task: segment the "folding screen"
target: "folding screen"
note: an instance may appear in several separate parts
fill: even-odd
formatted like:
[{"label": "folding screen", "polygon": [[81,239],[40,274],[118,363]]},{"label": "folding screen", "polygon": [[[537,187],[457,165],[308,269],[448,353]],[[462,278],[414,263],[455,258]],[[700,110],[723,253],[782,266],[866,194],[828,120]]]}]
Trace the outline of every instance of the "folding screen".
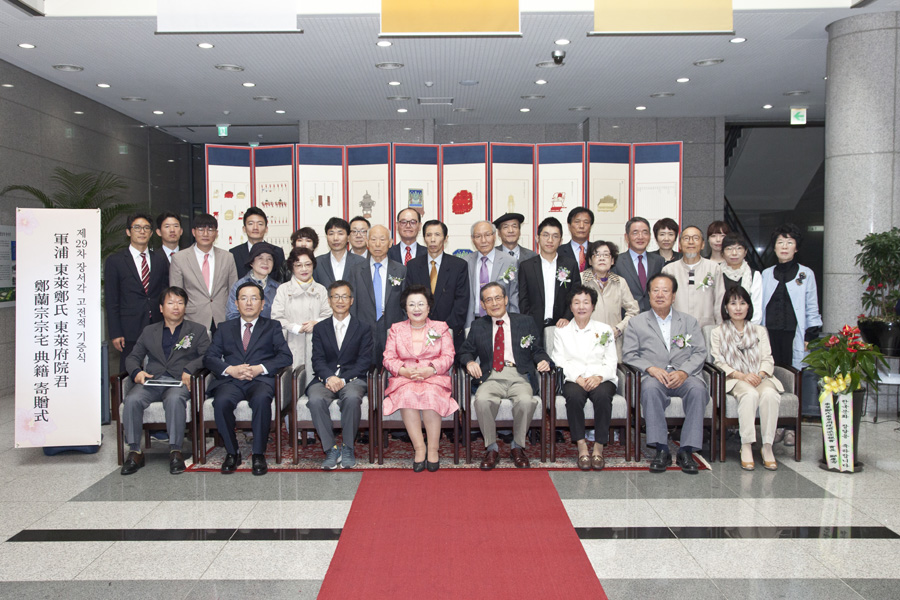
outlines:
[{"label": "folding screen", "polygon": [[507,213],[518,213],[526,217],[521,229],[520,245],[526,248],[534,248],[534,232],[536,225],[534,218],[535,208],[534,181],[535,177],[535,146],[528,144],[514,144],[490,143],[491,169],[491,209],[490,214],[492,220]]},{"label": "folding screen", "polygon": [[[681,215],[682,142],[666,142],[664,143],[642,143],[633,145],[633,171],[632,216],[643,216],[649,220],[651,228],[657,220],[666,217],[673,218],[677,223],[682,224]],[[656,242],[652,239],[650,249],[656,249]]]},{"label": "folding screen", "polygon": [[423,223],[428,220],[435,219],[442,220],[443,208],[440,199],[440,186],[439,145],[393,144],[394,203],[393,215],[406,208],[413,208],[419,212]]},{"label": "folding screen", "polygon": [[484,143],[443,145],[441,149],[443,203],[448,210],[444,210],[443,219],[449,230],[447,245],[447,252],[453,252],[461,249],[468,250],[472,249],[471,234],[471,226],[476,221],[489,218],[487,195],[488,157],[488,144]]},{"label": "folding screen", "polygon": [[373,225],[379,224],[387,226],[393,233],[394,225],[394,210],[391,189],[391,144],[375,144],[370,145],[346,146],[346,158],[345,179],[348,191],[344,215],[348,219],[359,214],[370,220]]},{"label": "folding screen", "polygon": [[630,216],[630,164],[631,144],[588,143],[588,155],[586,183],[588,206],[594,213],[595,220],[590,239],[612,241],[623,251],[624,247],[624,227]]},{"label": "folding screen", "polygon": [[242,225],[243,214],[247,207],[252,206],[253,174],[253,157],[251,148],[234,146],[206,145],[207,191],[207,212],[218,219],[218,236],[215,245],[227,249],[246,240],[243,234]]},{"label": "folding screen", "polygon": [[266,241],[290,251],[290,237],[295,229],[295,213],[293,168],[294,160],[294,145],[276,145],[254,148],[253,154],[255,190],[254,205],[262,209],[266,214],[268,225]]},{"label": "folding screen", "polygon": [[577,206],[584,206],[584,165],[585,143],[570,143],[568,144],[537,144],[537,179],[539,190],[536,205],[535,223],[539,224],[543,219],[549,216],[557,217],[563,225],[564,240],[568,239],[566,220],[569,211]]},{"label": "folding screen", "polygon": [[[323,239],[323,231],[327,220],[333,216],[345,217],[344,182],[345,151],[344,146],[296,145],[296,228],[313,227]],[[320,250],[326,245],[320,242]]]}]

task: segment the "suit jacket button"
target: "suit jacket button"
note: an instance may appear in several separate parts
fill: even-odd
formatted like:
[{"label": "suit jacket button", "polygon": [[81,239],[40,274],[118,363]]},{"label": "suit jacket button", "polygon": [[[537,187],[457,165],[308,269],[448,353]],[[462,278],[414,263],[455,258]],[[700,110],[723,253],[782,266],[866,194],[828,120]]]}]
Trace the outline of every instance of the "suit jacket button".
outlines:
[{"label": "suit jacket button", "polygon": [[415,362],[418,363],[419,361],[419,359],[415,359]]},{"label": "suit jacket button", "polygon": [[339,364],[337,364],[336,367],[338,369],[342,366]]}]

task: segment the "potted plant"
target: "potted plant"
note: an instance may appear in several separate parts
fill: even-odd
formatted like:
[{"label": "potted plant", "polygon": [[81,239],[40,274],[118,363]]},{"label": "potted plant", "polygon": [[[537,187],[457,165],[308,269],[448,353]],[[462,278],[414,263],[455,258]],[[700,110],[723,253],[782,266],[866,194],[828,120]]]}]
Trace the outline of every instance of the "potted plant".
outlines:
[{"label": "potted plant", "polygon": [[858,317],[858,325],[866,342],[876,344],[886,356],[900,356],[900,317],[895,310],[900,297],[900,229],[895,227],[888,231],[869,234],[856,242],[862,248],[855,258],[855,262],[863,271],[860,281],[866,286],[861,298],[863,306],[867,312]]},{"label": "potted plant", "polygon": [[[846,325],[838,333],[809,342],[809,354],[802,360],[820,377],[819,384],[821,391],[819,398],[822,420],[826,468],[834,469],[835,448],[839,449],[838,470],[858,471],[862,465],[856,459],[863,398],[862,384],[877,392],[879,379],[878,365],[887,367],[884,356],[877,346],[860,340],[860,329]],[[841,417],[838,425],[836,415]],[[852,445],[848,441],[852,434]],[[842,441],[848,442],[845,446]]]}]

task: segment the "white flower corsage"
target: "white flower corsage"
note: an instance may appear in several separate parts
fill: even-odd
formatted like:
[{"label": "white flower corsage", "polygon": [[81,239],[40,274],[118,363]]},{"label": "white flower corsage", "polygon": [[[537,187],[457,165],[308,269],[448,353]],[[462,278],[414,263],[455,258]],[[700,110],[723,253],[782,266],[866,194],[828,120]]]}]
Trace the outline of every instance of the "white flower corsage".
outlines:
[{"label": "white flower corsage", "polygon": [[708,289],[712,285],[713,281],[713,277],[711,273],[707,273],[703,280],[696,287],[697,290],[703,290]]},{"label": "white flower corsage", "polygon": [[191,333],[183,337],[174,347],[175,350],[186,349],[190,348],[191,346],[194,335],[195,334]]},{"label": "white flower corsage", "polygon": [[671,342],[676,348],[682,349],[687,347],[691,347],[690,341],[692,336],[689,334],[679,334],[672,338]]},{"label": "white flower corsage", "polygon": [[441,339],[441,335],[433,328],[430,328],[426,333],[426,340],[429,345],[434,345],[437,341]]},{"label": "white flower corsage", "polygon": [[557,271],[556,276],[557,281],[561,283],[566,286],[571,282],[570,275],[570,270],[564,267],[560,267]]},{"label": "white flower corsage", "polygon": [[528,335],[521,338],[520,344],[521,348],[525,348],[526,349],[531,347],[535,339],[534,335]]},{"label": "white flower corsage", "polygon": [[394,276],[390,276],[389,274],[388,279],[389,281],[392,286],[396,287],[401,285],[403,281],[403,278],[401,278]]},{"label": "white flower corsage", "polygon": [[515,280],[516,272],[516,268],[513,266],[509,266],[504,272],[499,279],[501,281],[508,284]]}]

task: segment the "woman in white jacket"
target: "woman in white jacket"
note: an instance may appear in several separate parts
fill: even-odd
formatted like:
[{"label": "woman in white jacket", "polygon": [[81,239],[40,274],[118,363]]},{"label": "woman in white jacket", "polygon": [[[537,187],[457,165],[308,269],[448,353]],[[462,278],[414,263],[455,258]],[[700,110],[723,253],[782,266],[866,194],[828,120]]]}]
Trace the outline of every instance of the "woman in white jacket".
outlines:
[{"label": "woman in white jacket", "polygon": [[739,285],[747,291],[750,297],[753,310],[752,324],[760,324],[762,316],[762,276],[760,272],[753,270],[747,262],[746,258],[749,248],[747,241],[741,236],[735,233],[726,234],[722,243],[722,252],[724,259],[722,266],[721,275],[716,278],[714,290],[715,322],[720,325],[723,321],[720,309],[725,292],[731,288]]}]

